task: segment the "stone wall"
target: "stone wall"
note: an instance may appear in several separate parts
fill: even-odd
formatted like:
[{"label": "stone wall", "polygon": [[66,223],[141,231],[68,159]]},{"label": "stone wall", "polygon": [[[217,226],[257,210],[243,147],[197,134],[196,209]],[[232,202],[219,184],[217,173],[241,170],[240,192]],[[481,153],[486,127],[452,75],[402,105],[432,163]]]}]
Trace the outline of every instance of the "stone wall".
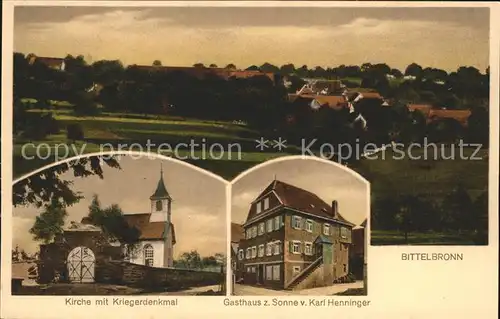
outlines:
[{"label": "stone wall", "polygon": [[200,286],[217,285],[225,282],[225,274],[221,272],[210,272],[184,269],[166,268],[158,268],[124,262],[113,261],[100,264],[99,273],[103,275],[99,279],[99,281],[153,289],[168,290],[177,290],[187,288]]}]

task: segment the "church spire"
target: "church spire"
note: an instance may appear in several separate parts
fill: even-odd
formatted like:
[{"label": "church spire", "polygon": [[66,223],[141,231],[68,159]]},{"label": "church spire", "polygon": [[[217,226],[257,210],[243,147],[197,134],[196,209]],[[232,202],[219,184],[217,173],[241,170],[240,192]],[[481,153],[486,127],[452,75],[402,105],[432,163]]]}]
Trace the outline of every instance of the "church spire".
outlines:
[{"label": "church spire", "polygon": [[160,164],[160,178],[158,182],[157,187],[153,195],[150,196],[150,199],[153,200],[167,199],[171,199],[171,198],[165,186],[163,178],[163,173],[162,164]]}]

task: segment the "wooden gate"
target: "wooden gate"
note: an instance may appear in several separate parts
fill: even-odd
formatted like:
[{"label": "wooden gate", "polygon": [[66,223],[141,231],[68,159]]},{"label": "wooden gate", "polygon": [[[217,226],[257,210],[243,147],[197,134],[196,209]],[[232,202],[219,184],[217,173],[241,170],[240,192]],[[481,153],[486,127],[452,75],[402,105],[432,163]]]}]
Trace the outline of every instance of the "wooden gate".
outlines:
[{"label": "wooden gate", "polygon": [[68,273],[69,278],[70,282],[83,283],[91,283],[95,281],[95,256],[91,249],[81,246],[75,248],[69,253],[67,261]]}]

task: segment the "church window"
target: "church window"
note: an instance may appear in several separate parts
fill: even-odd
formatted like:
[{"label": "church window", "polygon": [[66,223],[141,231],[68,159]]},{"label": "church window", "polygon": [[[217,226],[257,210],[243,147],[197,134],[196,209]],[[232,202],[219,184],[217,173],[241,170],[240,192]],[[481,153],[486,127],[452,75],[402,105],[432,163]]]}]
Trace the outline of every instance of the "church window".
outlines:
[{"label": "church window", "polygon": [[145,265],[148,266],[153,266],[154,250],[152,246],[148,244],[144,246],[144,253]]},{"label": "church window", "polygon": [[157,201],[156,202],[156,211],[162,211],[163,209],[163,204],[161,200]]}]

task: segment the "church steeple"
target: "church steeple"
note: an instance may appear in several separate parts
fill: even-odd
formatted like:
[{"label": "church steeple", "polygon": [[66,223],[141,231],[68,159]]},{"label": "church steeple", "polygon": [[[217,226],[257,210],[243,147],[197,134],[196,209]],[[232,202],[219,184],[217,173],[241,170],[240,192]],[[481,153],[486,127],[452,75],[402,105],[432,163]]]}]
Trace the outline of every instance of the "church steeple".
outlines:
[{"label": "church steeple", "polygon": [[163,172],[162,167],[161,165],[160,174],[160,178],[158,182],[157,187],[154,193],[150,196],[150,200],[160,200],[167,199],[171,200],[171,198],[165,186],[163,178]]}]

